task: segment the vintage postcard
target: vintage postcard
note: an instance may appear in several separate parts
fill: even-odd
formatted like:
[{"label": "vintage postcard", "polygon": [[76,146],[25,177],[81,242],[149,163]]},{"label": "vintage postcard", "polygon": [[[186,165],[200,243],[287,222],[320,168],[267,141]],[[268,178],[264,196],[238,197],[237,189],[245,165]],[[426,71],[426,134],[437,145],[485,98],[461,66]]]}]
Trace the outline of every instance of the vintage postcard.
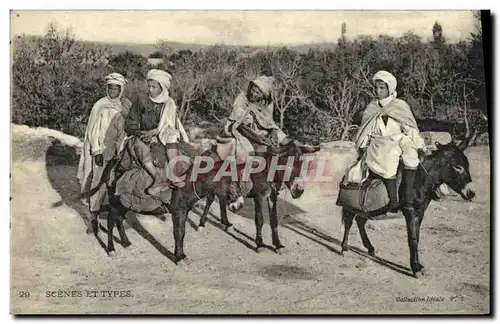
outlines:
[{"label": "vintage postcard", "polygon": [[321,314],[325,315],[434,314],[491,315],[491,184],[489,112],[492,108],[486,71],[492,70],[483,35],[490,35],[490,11],[475,11],[46,11],[12,10],[10,14],[11,40],[10,314]]}]

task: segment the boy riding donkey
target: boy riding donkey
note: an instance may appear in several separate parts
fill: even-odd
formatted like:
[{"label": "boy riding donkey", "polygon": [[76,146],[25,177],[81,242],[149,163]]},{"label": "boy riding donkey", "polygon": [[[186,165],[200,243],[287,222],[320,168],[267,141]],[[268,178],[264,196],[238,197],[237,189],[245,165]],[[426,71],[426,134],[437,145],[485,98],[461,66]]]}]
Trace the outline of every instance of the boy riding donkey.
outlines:
[{"label": "boy riding donkey", "polygon": [[[396,98],[397,94],[396,90],[397,80],[392,74],[386,71],[378,71],[373,78],[377,98],[369,103],[362,115],[362,120],[355,144],[359,154],[358,163],[346,173],[346,182],[361,182],[359,172],[356,180],[351,179],[357,173],[353,170],[360,170],[364,164],[376,177],[381,178],[387,190],[390,201],[388,213],[397,213],[400,208],[412,210],[415,193],[413,184],[417,168],[426,148],[424,140],[419,131],[416,121],[410,108],[404,100]],[[401,158],[404,165],[402,181],[403,191],[403,200],[401,205],[398,201],[397,173]]]},{"label": "boy riding donkey", "polygon": [[277,149],[278,146],[290,144],[292,140],[277,126],[273,119],[273,100],[272,95],[274,84],[274,78],[269,76],[261,76],[249,82],[248,87],[239,94],[234,101],[231,113],[222,132],[217,138],[217,152],[223,161],[229,156],[234,156],[236,160],[237,165],[241,165],[245,163],[250,155],[266,156],[268,149]]},{"label": "boy riding donkey", "polygon": [[[117,139],[114,146],[114,155],[107,158],[102,169],[108,169],[97,176],[89,191],[88,187],[83,195],[92,197],[113,182],[117,182],[110,186],[117,189],[112,194],[119,197],[122,204],[127,208],[134,210],[155,211],[170,200],[171,188],[182,187],[186,184],[181,178],[189,168],[191,162],[181,159],[173,164],[173,170],[169,170],[169,161],[182,155],[179,146],[180,142],[189,143],[189,138],[180,121],[175,102],[168,94],[172,76],[165,71],[153,69],[147,73],[148,98],[140,98],[128,109],[126,114],[119,114],[120,125],[116,127]],[[187,144],[181,147],[191,156],[195,155],[194,149]],[[99,212],[101,199],[95,205],[95,213]],[[94,233],[96,231],[95,225],[93,221]],[[169,171],[173,171],[173,178]],[[110,161],[113,156],[115,161]],[[116,170],[113,166],[117,163]]]},{"label": "boy riding donkey", "polygon": [[125,131],[129,137],[124,143],[123,159],[117,168],[122,175],[117,182],[115,195],[120,196],[121,201],[124,206],[133,210],[142,210],[151,211],[162,206],[170,200],[171,188],[184,186],[185,182],[181,177],[186,173],[190,165],[189,158],[179,159],[170,164],[173,159],[183,155],[179,145],[187,143],[181,147],[193,157],[196,153],[189,143],[189,138],[180,120],[175,101],[170,97],[169,92],[172,77],[167,71],[152,69],[147,74],[148,98],[140,97],[132,107],[126,119]]}]

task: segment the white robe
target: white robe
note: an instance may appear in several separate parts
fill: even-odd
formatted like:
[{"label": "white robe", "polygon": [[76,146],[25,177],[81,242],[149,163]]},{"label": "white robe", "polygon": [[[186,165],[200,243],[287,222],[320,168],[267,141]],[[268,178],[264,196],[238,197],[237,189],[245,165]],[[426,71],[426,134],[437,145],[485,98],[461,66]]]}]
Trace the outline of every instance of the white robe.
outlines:
[{"label": "white robe", "polygon": [[178,115],[178,111],[177,106],[172,98],[169,97],[167,101],[164,104],[161,115],[157,130],[159,140],[165,145],[169,143],[177,143],[181,140],[189,144],[189,138],[182,124]]},{"label": "white robe", "polygon": [[361,145],[360,148],[367,148],[366,165],[374,172],[385,178],[390,178],[396,175],[401,155],[406,166],[416,168],[419,162],[418,158],[417,149],[423,149],[425,145],[424,141],[417,129],[401,123],[390,117],[387,118],[387,125],[385,125],[382,118],[378,116],[372,133],[368,141],[368,137]]},{"label": "white robe", "polygon": [[[81,185],[81,192],[91,189],[98,184],[106,163],[119,153],[120,148],[125,137],[124,126],[124,118],[120,101],[112,101],[105,97],[96,102],[92,109],[86,129],[82,153],[81,153],[77,175]],[[106,189],[104,185],[96,194],[91,197],[89,202],[91,211],[99,211]],[[103,166],[99,166],[95,164],[95,156],[102,153],[104,162]]]}]

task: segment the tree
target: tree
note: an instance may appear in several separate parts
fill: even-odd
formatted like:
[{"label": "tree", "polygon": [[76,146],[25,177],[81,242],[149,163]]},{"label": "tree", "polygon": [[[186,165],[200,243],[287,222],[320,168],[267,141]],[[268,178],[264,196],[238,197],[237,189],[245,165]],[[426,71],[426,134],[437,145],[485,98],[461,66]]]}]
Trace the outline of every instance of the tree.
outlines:
[{"label": "tree", "polygon": [[288,108],[295,104],[296,105],[305,98],[302,94],[300,87],[301,58],[298,54],[283,48],[274,53],[271,60],[272,64],[271,67],[272,74],[275,78],[276,82],[275,86],[276,90],[273,96],[274,105],[279,114],[279,125],[283,129],[285,114]]},{"label": "tree", "polygon": [[146,78],[147,59],[141,55],[130,51],[126,51],[121,53],[116,54],[110,57],[109,61],[109,65],[114,71],[119,73],[125,76],[130,80],[140,80]]},{"label": "tree", "polygon": [[440,23],[436,21],[433,26],[432,30],[433,38],[432,42],[435,47],[442,47],[445,43],[445,39],[443,35],[443,29]]},{"label": "tree", "polygon": [[155,51],[148,56],[148,58],[155,58],[160,59],[164,58],[164,53],[158,50]]},{"label": "tree", "polygon": [[208,81],[206,85],[203,96],[204,100],[208,105],[210,109],[202,112],[206,116],[220,123],[224,123],[226,118],[228,117],[232,109],[232,104],[239,92],[242,88],[245,81],[242,75],[238,73],[239,66],[237,62],[237,54],[235,50],[229,50],[226,48],[215,48],[206,52],[204,67],[205,70],[204,75]]},{"label": "tree", "polygon": [[437,101],[439,101],[439,97],[446,85],[443,81],[445,79],[449,79],[450,75],[446,75],[444,59],[447,59],[440,50],[435,48],[430,45],[423,50],[423,59],[420,64],[416,65],[415,74],[418,80],[417,83],[417,92],[426,98],[427,102],[422,102],[422,104],[427,104],[430,110],[428,114],[431,117],[436,117],[436,113]]},{"label": "tree", "polygon": [[173,52],[171,45],[166,41],[164,40],[159,40],[156,45],[155,48],[155,52],[156,52],[163,53],[161,54],[165,57],[168,57],[173,54],[174,50]]},{"label": "tree", "polygon": [[18,47],[14,49],[12,72],[13,78],[12,100],[13,104],[12,117],[13,122],[26,124],[30,126],[42,126],[63,131],[73,135],[82,136],[85,128],[85,123],[92,106],[104,93],[103,76],[109,71],[106,65],[109,57],[109,49],[93,46],[76,41],[70,30],[60,31],[55,24],[50,24],[44,37],[35,39],[35,47]]},{"label": "tree", "polygon": [[[302,84],[304,88],[303,97],[298,100],[311,116],[316,116],[314,120],[308,120],[321,128],[313,130],[320,134],[324,134],[322,138],[331,140],[336,139],[346,140],[351,138],[352,133],[357,127],[354,122],[355,117],[373,97],[372,86],[370,81],[371,73],[368,55],[358,55],[359,48],[351,44],[344,48],[338,47],[334,53],[329,51],[317,52],[310,52],[305,59],[316,61],[316,65],[306,64],[307,68],[304,72],[304,80]],[[342,69],[343,62],[342,57],[345,61],[344,69]],[[305,123],[300,121],[302,125]]]},{"label": "tree", "polygon": [[[475,12],[476,27],[468,40],[457,43],[446,43],[443,27],[437,22],[433,25],[431,42],[423,42],[421,37],[409,31],[399,38],[382,35],[378,37],[358,36],[353,40],[347,39],[347,24],[341,23],[341,36],[333,48],[312,48],[305,54],[286,48],[267,48],[211,46],[196,51],[184,50],[174,52],[167,42],[161,41],[150,57],[164,57],[164,63],[158,67],[171,73],[173,77],[170,93],[178,105],[181,118],[184,122],[193,121],[224,122],[229,115],[236,96],[247,87],[249,81],[260,75],[269,75],[275,78],[276,91],[273,95],[276,122],[291,136],[301,140],[324,140],[352,139],[360,113],[373,96],[372,76],[375,72],[382,69],[393,73],[398,81],[397,91],[399,97],[407,101],[418,117],[429,117],[440,119],[446,116],[454,121],[463,120],[472,127],[485,115],[486,107],[484,53],[480,14]],[[103,76],[112,71],[120,72],[130,80],[126,95],[145,90],[144,76],[148,69],[147,58],[130,52],[124,52],[110,56],[109,49],[76,41],[70,31],[61,31],[51,25],[44,37],[22,37],[16,40],[14,46],[12,72],[13,121],[32,125],[49,127],[81,135],[92,104],[104,94]]]},{"label": "tree", "polygon": [[338,45],[341,46],[345,46],[345,45],[347,42],[346,34],[347,30],[347,27],[345,22],[344,21],[341,25],[341,36],[338,41]]},{"label": "tree", "polygon": [[470,45],[469,51],[467,55],[467,61],[469,69],[468,74],[469,78],[476,80],[477,82],[476,86],[474,86],[474,90],[476,97],[478,100],[476,104],[477,108],[476,110],[480,111],[485,116],[487,112],[487,105],[485,75],[486,72],[484,62],[483,41],[483,37],[481,19],[481,11],[475,11],[473,15],[475,23],[475,30],[471,34],[469,39]]},{"label": "tree", "polygon": [[406,32],[402,37],[397,40],[397,51],[395,65],[395,71],[397,71],[398,85],[398,96],[403,97],[408,101],[420,107],[425,106],[422,101],[419,95],[419,87],[421,80],[416,72],[419,70],[425,59],[425,46],[422,42],[421,37],[411,32]]},{"label": "tree", "polygon": [[179,64],[176,64],[172,82],[171,91],[174,98],[179,104],[179,114],[181,121],[186,122],[189,118],[192,104],[200,98],[204,92],[204,90],[207,81],[203,74],[204,68],[203,56],[201,53],[197,53],[189,57]]}]

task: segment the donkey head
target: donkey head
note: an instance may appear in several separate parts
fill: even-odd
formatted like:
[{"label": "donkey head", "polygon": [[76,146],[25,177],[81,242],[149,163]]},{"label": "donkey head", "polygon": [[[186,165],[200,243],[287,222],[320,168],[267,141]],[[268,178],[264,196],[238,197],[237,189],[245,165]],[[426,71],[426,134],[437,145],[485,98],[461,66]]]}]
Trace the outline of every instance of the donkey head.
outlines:
[{"label": "donkey head", "polygon": [[226,195],[228,203],[228,207],[231,212],[235,213],[239,211],[243,206],[244,204],[244,200],[241,189],[238,183],[236,182],[231,182],[227,184],[226,191]]},{"label": "donkey head", "polygon": [[299,141],[294,140],[278,148],[279,152],[277,153],[280,155],[279,164],[285,165],[289,157],[293,157],[293,165],[291,166],[290,175],[287,179],[283,179],[283,181],[290,191],[293,199],[297,199],[303,194],[304,190],[304,185],[303,180],[299,177],[301,172],[304,161],[302,157],[305,154],[311,154],[316,152],[320,150],[320,146],[318,145],[311,146],[300,143]]},{"label": "donkey head", "polygon": [[460,194],[463,199],[470,200],[475,197],[475,192],[469,188],[467,188],[472,181],[469,169],[469,161],[463,151],[468,147],[472,136],[467,136],[464,140],[457,144],[455,143],[444,144],[436,143],[438,151],[444,160],[443,163],[444,168],[441,172],[444,183],[445,183],[456,192]]}]

